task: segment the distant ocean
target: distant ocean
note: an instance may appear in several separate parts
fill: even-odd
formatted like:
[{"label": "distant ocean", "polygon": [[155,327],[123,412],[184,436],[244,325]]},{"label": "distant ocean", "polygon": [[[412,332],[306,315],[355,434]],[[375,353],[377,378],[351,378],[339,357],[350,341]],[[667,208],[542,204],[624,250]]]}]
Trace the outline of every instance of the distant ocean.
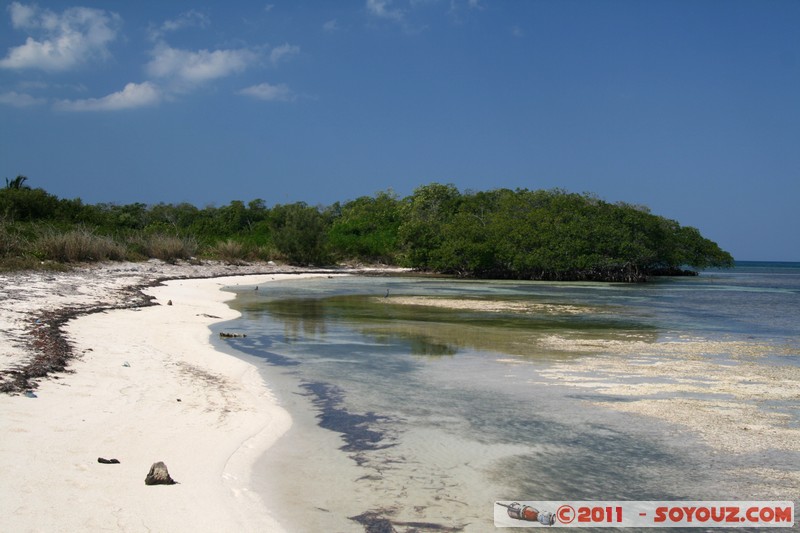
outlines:
[{"label": "distant ocean", "polygon": [[507,499],[570,500],[737,499],[737,484],[708,472],[708,450],[698,440],[666,430],[660,421],[632,416],[586,401],[586,395],[547,376],[547,369],[589,357],[627,357],[641,346],[657,351],[664,342],[700,339],[705,347],[690,356],[729,367],[757,352],[759,364],[800,367],[800,263],[737,262],[734,269],[705,271],[696,277],[664,278],[641,284],[565,283],[350,276],[274,282],[255,290],[240,287],[232,306],[243,314],[240,319],[217,326],[218,330],[243,332],[247,337],[218,341],[221,349],[238,351],[265,360],[265,379],[293,418],[293,427],[256,467],[262,490],[289,531],[359,531],[368,522],[385,516],[396,524],[426,524],[430,531],[485,531],[492,527],[492,501]]}]

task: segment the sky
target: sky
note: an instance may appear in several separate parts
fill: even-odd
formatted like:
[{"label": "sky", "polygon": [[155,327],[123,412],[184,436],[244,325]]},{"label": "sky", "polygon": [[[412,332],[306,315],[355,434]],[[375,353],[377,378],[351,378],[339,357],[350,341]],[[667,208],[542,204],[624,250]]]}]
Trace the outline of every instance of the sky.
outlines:
[{"label": "sky", "polygon": [[26,175],[28,183],[63,198],[79,198],[88,203],[191,203],[200,207],[261,199],[269,206],[297,202],[326,206],[389,190],[404,198],[420,186],[438,181],[469,192],[500,188],[561,189],[649,207],[654,213],[697,228],[739,260],[800,260],[800,0],[486,0],[190,1],[182,0],[2,2],[0,6],[0,179]]}]

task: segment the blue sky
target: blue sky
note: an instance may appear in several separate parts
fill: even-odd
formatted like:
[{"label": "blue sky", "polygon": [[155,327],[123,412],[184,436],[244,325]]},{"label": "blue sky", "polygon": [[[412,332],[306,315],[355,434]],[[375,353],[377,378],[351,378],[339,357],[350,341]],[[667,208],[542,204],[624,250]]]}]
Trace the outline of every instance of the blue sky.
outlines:
[{"label": "blue sky", "polygon": [[261,198],[269,205],[299,201],[325,205],[391,189],[402,197],[429,182],[451,183],[466,191],[503,187],[591,192],[606,200],[648,205],[655,213],[695,227],[740,259],[800,261],[800,2],[793,0],[614,0],[550,0],[154,1],[51,1],[2,3],[0,11],[0,178],[27,175],[30,184],[65,198],[79,197],[88,203],[187,202],[200,206]]}]

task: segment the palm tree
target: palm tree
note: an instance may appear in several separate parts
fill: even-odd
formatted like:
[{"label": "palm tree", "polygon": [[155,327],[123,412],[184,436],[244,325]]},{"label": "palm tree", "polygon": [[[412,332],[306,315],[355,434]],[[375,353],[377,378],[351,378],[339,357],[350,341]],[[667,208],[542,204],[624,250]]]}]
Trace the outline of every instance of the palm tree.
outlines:
[{"label": "palm tree", "polygon": [[30,187],[23,184],[28,179],[26,176],[18,175],[14,180],[10,180],[6,177],[6,189],[30,189]]}]

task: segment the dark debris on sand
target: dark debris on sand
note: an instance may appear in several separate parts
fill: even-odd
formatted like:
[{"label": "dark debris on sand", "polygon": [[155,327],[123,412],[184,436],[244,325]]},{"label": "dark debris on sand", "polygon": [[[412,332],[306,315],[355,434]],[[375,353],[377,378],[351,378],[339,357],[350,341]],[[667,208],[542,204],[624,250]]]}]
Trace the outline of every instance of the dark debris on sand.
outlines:
[{"label": "dark debris on sand", "polygon": [[384,517],[391,511],[368,511],[356,516],[349,518],[352,520],[364,526],[366,533],[399,533],[395,526],[404,526],[403,533],[417,533],[437,531],[449,533],[456,533],[462,531],[465,526],[447,526],[440,524],[425,522],[394,521]]},{"label": "dark debris on sand", "polygon": [[115,309],[137,308],[154,305],[154,298],[146,295],[141,291],[145,288],[159,284],[160,280],[149,283],[124,289],[128,294],[123,303],[117,305],[77,307],[69,307],[56,310],[43,312],[34,320],[31,328],[26,335],[27,348],[34,354],[32,358],[16,368],[0,371],[0,393],[16,394],[37,389],[38,380],[56,373],[68,372],[68,364],[75,356],[73,347],[67,339],[64,328],[69,321],[79,316]]}]

